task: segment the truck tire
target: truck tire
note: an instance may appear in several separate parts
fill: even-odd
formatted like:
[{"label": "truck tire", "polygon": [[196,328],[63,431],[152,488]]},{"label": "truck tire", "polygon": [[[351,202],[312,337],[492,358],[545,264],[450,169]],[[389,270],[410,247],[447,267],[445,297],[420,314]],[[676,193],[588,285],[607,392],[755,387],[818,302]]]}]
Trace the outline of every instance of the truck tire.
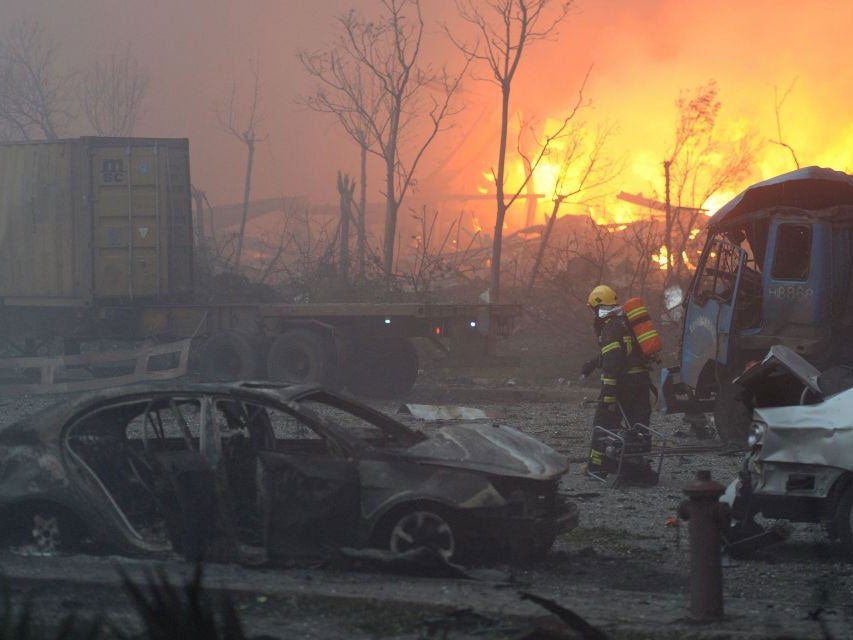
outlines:
[{"label": "truck tire", "polygon": [[267,372],[269,379],[282,382],[303,383],[317,383],[327,386],[335,386],[337,379],[335,349],[333,342],[317,332],[309,329],[292,329],[278,336],[273,342],[267,358]]},{"label": "truck tire", "polygon": [[419,364],[417,351],[410,338],[398,337],[378,338],[356,345],[349,356],[346,376],[347,386],[354,394],[377,398],[395,398],[403,396],[411,390],[417,378]]},{"label": "truck tire", "polygon": [[258,353],[252,337],[246,332],[238,330],[225,330],[213,334],[203,343],[199,366],[200,378],[205,381],[229,381],[255,378],[258,374]]},{"label": "truck tire", "polygon": [[752,408],[748,392],[742,385],[729,381],[722,383],[716,397],[714,408],[714,417],[716,429],[720,439],[725,442],[746,447],[750,427],[752,423]]}]

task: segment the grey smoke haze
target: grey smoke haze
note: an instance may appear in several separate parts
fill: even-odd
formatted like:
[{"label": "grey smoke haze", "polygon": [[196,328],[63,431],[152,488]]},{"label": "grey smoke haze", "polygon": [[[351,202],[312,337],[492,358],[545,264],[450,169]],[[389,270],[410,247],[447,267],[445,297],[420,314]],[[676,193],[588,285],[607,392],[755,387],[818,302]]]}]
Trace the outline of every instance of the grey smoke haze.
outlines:
[{"label": "grey smoke haze", "polygon": [[[714,77],[719,83],[725,112],[730,121],[754,124],[768,137],[774,136],[773,85],[785,89],[795,77],[798,81],[785,113],[790,142],[797,145],[803,161],[850,169],[853,127],[846,111],[853,93],[853,77],[845,70],[853,47],[847,31],[853,22],[853,2],[777,0],[694,2],[675,0],[579,0],[555,42],[539,43],[524,62],[514,92],[514,107],[527,117],[548,118],[570,102],[586,67],[595,66],[587,92],[595,106],[586,119],[616,121],[620,132],[613,141],[614,155],[627,158],[626,187],[638,190],[648,187],[648,166],[656,166],[674,126],[674,101],[680,89],[695,87]],[[328,116],[311,113],[294,101],[311,88],[294,52],[321,48],[332,37],[335,17],[351,7],[371,11],[377,0],[279,0],[0,0],[0,28],[20,19],[39,19],[59,46],[68,65],[79,70],[118,44],[128,44],[152,76],[139,135],[191,138],[193,180],[217,203],[238,201],[241,193],[244,147],[217,128],[213,102],[227,98],[233,80],[248,93],[250,61],[257,58],[261,64],[265,142],[258,147],[254,196],[304,195],[318,201],[334,201],[334,175],[339,169],[356,173],[357,153]],[[427,177],[442,169],[455,190],[476,190],[478,177],[493,164],[496,108],[494,86],[470,81],[464,95],[467,106],[453,134],[439,141],[420,174]],[[458,65],[458,56],[440,32],[438,21],[454,21],[453,0],[422,0],[429,31],[428,54],[433,62]],[[766,157],[767,172],[791,168],[778,148]],[[89,134],[82,121],[73,135]]]}]

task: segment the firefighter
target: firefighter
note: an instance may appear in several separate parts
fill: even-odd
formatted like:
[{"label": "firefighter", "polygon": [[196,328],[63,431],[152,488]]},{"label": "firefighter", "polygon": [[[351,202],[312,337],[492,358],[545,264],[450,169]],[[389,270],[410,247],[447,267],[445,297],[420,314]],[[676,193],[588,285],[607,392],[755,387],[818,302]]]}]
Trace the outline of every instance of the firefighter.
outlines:
[{"label": "firefighter", "polygon": [[[648,427],[651,415],[650,387],[651,383],[648,363],[638,344],[614,290],[606,285],[599,285],[592,290],[588,298],[588,305],[594,315],[593,325],[600,349],[599,355],[584,364],[581,373],[588,377],[595,369],[601,368],[601,388],[593,425],[615,432],[625,429],[622,435],[632,454],[650,451],[651,439],[648,431],[633,428],[638,424]],[[606,465],[602,468],[602,460],[591,455],[590,466],[592,471],[606,471]],[[623,411],[627,424],[623,424]],[[593,441],[593,451],[598,449]]]}]

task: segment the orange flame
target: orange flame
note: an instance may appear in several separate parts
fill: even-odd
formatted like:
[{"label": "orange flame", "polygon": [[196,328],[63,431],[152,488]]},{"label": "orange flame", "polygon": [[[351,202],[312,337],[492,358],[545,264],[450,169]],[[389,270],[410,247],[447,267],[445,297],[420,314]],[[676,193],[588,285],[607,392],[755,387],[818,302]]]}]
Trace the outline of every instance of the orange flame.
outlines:
[{"label": "orange flame", "polygon": [[667,270],[669,265],[668,255],[668,251],[666,246],[662,245],[657,252],[651,256],[652,261],[658,265],[659,270]]}]

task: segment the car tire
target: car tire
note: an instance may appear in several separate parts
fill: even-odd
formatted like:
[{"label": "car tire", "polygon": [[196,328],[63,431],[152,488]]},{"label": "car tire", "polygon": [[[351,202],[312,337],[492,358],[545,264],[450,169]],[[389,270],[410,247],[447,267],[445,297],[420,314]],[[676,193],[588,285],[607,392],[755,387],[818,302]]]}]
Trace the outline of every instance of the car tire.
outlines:
[{"label": "car tire", "polygon": [[458,555],[458,538],[453,526],[452,520],[444,510],[428,505],[420,505],[396,512],[393,517],[389,518],[384,529],[385,547],[394,553],[403,553],[421,546],[434,550],[449,561]]},{"label": "car tire", "polygon": [[853,483],[844,490],[839,499],[836,509],[832,530],[837,536],[843,548],[846,555],[853,557]]},{"label": "car tire", "polygon": [[714,419],[717,432],[721,440],[727,443],[745,447],[752,422],[752,411],[748,392],[742,385],[729,381],[721,384],[714,406]]},{"label": "car tire", "polygon": [[213,334],[203,343],[199,367],[200,378],[205,381],[230,381],[248,379],[254,379],[258,372],[258,356],[256,346],[250,334],[239,330],[225,330]]},{"label": "car tire", "polygon": [[336,374],[334,345],[317,332],[307,329],[292,329],[278,336],[273,342],[267,358],[267,372],[269,379],[281,382],[304,383],[317,383],[328,386],[335,386]]},{"label": "car tire", "polygon": [[61,507],[45,504],[35,504],[20,508],[17,513],[6,518],[7,535],[3,536],[11,545],[29,549],[40,555],[54,555],[62,551],[78,548],[84,536],[85,527],[79,520]]}]

